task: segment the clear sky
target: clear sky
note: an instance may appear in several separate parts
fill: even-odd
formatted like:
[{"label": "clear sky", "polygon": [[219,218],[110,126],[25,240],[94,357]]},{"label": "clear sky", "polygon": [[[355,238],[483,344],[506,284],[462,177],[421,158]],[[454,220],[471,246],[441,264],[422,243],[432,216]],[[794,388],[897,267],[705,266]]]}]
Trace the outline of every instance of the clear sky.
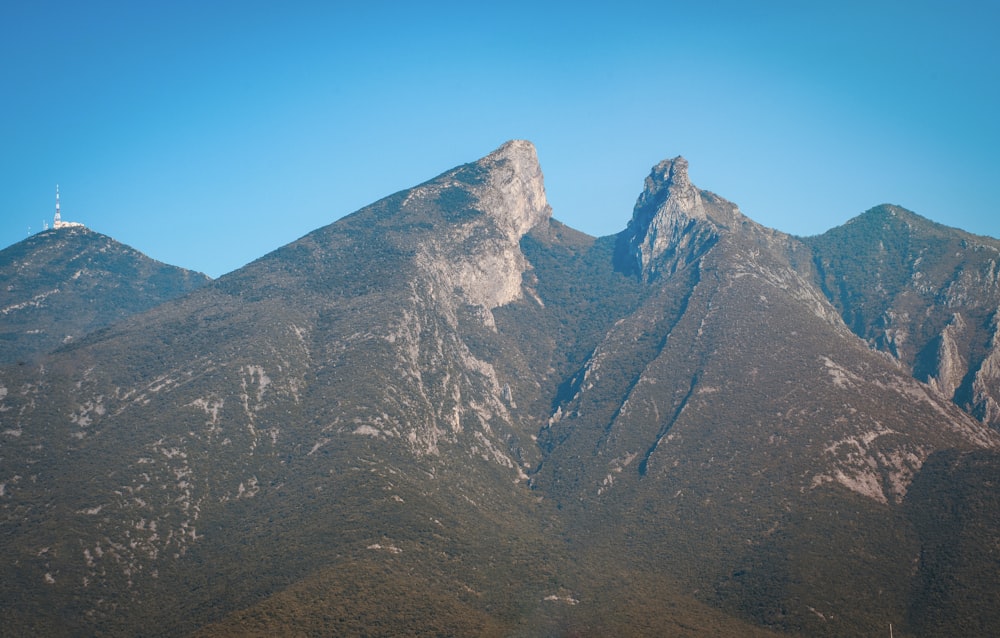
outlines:
[{"label": "clear sky", "polygon": [[485,155],[510,138],[530,139],[538,149],[554,217],[595,236],[624,229],[650,167],[665,157],[687,156],[692,182],[735,202],[757,222],[801,236],[821,233],[880,203],[897,203],[933,220],[1000,238],[1000,211],[994,194],[1000,180],[1000,3],[990,0],[829,1],[488,2],[272,2],[267,1],[0,1],[0,248],[19,241],[52,220],[55,184],[61,187],[63,219],[82,222],[159,260],[218,276],[387,195]]}]

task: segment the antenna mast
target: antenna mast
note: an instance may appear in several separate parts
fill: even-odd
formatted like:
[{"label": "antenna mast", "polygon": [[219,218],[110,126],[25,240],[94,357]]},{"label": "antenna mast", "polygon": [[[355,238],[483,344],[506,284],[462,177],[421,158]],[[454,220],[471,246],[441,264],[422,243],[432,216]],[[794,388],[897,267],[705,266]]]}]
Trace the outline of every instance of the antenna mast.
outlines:
[{"label": "antenna mast", "polygon": [[59,191],[59,187],[57,183],[56,188],[56,201],[54,221],[53,227],[58,228],[61,222],[60,208]]}]

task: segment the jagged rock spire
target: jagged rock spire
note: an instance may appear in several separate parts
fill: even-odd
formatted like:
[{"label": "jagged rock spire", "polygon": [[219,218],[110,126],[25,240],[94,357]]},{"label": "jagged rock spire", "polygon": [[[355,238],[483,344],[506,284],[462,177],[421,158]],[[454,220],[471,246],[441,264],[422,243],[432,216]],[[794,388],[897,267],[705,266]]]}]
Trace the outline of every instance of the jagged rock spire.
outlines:
[{"label": "jagged rock spire", "polygon": [[[645,180],[645,186],[636,203],[631,220],[624,234],[624,258],[629,269],[634,269],[648,278],[660,270],[656,263],[661,256],[680,253],[692,243],[701,244],[704,239],[715,240],[714,225],[708,224],[706,229],[710,237],[703,237],[704,232],[690,233],[696,222],[708,220],[700,191],[692,184],[688,176],[688,161],[679,155],[675,159],[664,160],[655,166]],[[677,268],[676,259],[670,268]]]},{"label": "jagged rock spire", "polygon": [[637,201],[633,218],[640,222],[644,216],[647,225],[657,213],[679,213],[687,216],[704,218],[705,216],[699,191],[691,182],[688,175],[688,162],[682,155],[670,160],[663,160],[652,169],[650,175],[646,177],[643,191]]}]

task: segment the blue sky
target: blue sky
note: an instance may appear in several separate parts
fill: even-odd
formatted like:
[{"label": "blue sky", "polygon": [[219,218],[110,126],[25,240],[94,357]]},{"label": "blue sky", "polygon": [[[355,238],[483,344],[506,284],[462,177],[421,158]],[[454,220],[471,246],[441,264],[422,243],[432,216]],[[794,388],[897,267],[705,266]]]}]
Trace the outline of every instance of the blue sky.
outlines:
[{"label": "blue sky", "polygon": [[942,223],[1000,238],[1000,216],[994,194],[1000,174],[1000,2],[766,2],[354,2],[95,2],[0,2],[0,248],[17,242],[52,220],[54,187],[60,184],[64,219],[80,221],[157,259],[218,276],[393,192],[485,155],[510,138],[530,139],[537,147],[555,217],[592,235],[606,235],[624,229],[649,168],[663,158],[685,155],[693,182],[735,202],[755,221],[797,235],[819,234],[882,202],[896,203]]}]

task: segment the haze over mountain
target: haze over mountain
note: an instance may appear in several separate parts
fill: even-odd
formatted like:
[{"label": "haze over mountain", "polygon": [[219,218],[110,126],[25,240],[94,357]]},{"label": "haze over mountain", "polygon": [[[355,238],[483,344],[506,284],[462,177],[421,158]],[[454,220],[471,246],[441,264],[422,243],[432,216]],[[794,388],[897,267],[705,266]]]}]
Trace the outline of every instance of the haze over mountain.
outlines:
[{"label": "haze over mountain", "polygon": [[683,157],[653,167],[625,231],[593,239],[552,219],[533,145],[513,140],[485,157],[374,203],[187,294],[78,338],[29,364],[0,367],[0,550],[0,622],[25,634],[370,635],[857,635],[895,628],[896,635],[948,635],[955,627],[980,632],[996,623],[998,508],[991,478],[999,467],[994,349],[998,242],[931,224],[900,208],[882,207],[820,237],[800,239],[760,226],[725,199],[691,184]]}]

